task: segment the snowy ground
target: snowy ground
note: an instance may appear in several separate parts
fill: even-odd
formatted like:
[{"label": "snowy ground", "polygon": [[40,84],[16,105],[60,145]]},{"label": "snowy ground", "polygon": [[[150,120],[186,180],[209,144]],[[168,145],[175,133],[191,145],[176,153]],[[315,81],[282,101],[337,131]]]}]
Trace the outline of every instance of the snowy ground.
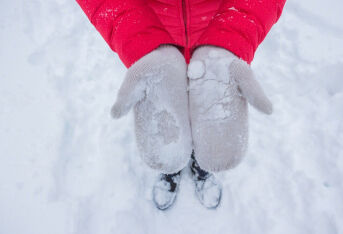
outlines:
[{"label": "snowy ground", "polygon": [[74,1],[68,0],[47,1],[43,0],[2,0],[0,12],[0,234],[9,234],[206,234],[212,233],[221,234],[282,234],[326,234],[343,233],[343,18],[343,2],[339,0],[322,1],[318,0],[289,0],[281,19],[258,50],[253,65],[255,72],[274,104],[275,112],[271,117],[260,114],[251,108],[250,117],[251,134],[248,154],[240,166],[230,172],[219,174],[224,186],[223,201],[217,211],[210,211],[200,206],[194,195],[194,188],[187,171],[184,173],[179,196],[174,208],[166,212],[157,211],[152,204],[150,190],[156,174],[145,166],[137,155],[132,130],[132,116],[116,121],[110,118],[109,111],[126,69],[111,51]]}]

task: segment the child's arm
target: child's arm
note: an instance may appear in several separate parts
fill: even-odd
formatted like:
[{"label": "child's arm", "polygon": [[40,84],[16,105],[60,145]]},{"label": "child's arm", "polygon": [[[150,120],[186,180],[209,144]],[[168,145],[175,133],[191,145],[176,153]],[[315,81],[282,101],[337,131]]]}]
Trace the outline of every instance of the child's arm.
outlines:
[{"label": "child's arm", "polygon": [[224,0],[216,15],[212,20],[208,28],[198,41],[197,45],[212,45],[224,48],[230,51],[240,58],[250,64],[253,59],[255,51],[260,43],[262,42],[271,28],[278,20],[280,16],[286,0]]},{"label": "child's arm", "polygon": [[143,56],[155,49],[162,44],[172,44],[173,41],[169,34],[164,28],[152,9],[147,5],[145,0],[76,0],[84,11],[91,22],[101,34],[113,51],[117,52],[124,64],[129,67]]}]

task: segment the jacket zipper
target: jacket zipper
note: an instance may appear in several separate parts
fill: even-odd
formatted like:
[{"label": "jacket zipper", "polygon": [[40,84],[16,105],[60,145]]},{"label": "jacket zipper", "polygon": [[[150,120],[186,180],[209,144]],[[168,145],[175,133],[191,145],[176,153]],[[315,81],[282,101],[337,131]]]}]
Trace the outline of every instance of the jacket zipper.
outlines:
[{"label": "jacket zipper", "polygon": [[188,37],[187,22],[188,24],[187,19],[187,9],[186,0],[182,0],[182,4],[183,18],[185,34],[185,49],[184,54],[187,61],[188,62],[190,55],[189,53],[188,42],[189,44],[188,39],[189,41]]},{"label": "jacket zipper", "polygon": [[182,4],[183,18],[185,30],[185,43],[187,47],[188,45],[188,37],[187,32],[188,34],[187,29],[187,15],[186,4],[186,0],[182,0]]}]

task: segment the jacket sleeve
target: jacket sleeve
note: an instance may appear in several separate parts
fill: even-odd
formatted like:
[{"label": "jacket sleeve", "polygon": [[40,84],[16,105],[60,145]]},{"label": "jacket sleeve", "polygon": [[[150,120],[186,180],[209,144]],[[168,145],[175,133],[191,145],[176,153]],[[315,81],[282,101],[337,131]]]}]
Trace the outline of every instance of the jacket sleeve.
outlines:
[{"label": "jacket sleeve", "polygon": [[258,46],[264,39],[271,28],[278,20],[280,16],[286,0],[223,0],[223,1],[217,13],[211,21],[208,28],[202,35],[196,45],[213,45],[225,48],[250,64],[253,59],[256,50]]},{"label": "jacket sleeve", "polygon": [[76,0],[83,10],[91,22],[100,33],[112,50],[116,52],[126,67],[130,67],[136,61],[162,44],[172,44],[173,40],[169,34],[164,28],[158,18],[150,7],[147,5],[145,0]]}]

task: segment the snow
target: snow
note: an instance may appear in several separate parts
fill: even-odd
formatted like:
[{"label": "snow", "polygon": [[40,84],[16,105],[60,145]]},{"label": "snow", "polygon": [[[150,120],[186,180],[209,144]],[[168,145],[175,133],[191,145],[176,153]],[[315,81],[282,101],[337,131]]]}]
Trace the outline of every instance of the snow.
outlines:
[{"label": "snow", "polygon": [[201,61],[195,61],[191,63],[190,63],[188,67],[187,74],[190,80],[191,79],[198,79],[204,75],[205,71],[205,66],[203,62]]},{"label": "snow", "polygon": [[332,0],[324,2],[318,0],[288,1],[280,21],[271,31],[256,53],[252,68],[274,105],[274,115],[266,116],[250,108],[250,140],[247,156],[236,169],[218,175],[223,185],[222,205],[216,210],[208,210],[201,206],[195,195],[194,185],[187,170],[183,174],[179,194],[175,205],[171,210],[163,212],[156,209],[151,199],[151,189],[157,174],[145,166],[138,155],[134,140],[132,115],[116,121],[111,119],[109,112],[126,70],[92,26],[76,2],[67,0],[47,1],[4,0],[1,4],[0,43],[0,233],[31,234],[80,234],[139,233],[148,234],[171,233],[186,234],[231,233],[240,234],[297,233],[302,234],[343,233],[343,188],[342,184],[343,172],[343,47],[342,0]]},{"label": "snow", "polygon": [[238,11],[235,7],[231,7],[229,8],[227,9],[229,10]]},{"label": "snow", "polygon": [[[240,96],[238,92],[237,85],[229,73],[229,67],[234,59],[226,54],[224,53],[221,58],[215,46],[212,51],[211,49],[202,60],[192,60],[188,68],[188,75],[190,79],[189,88],[192,93],[190,96],[190,103],[192,103],[192,99],[196,99],[195,103],[199,104],[199,112],[200,114],[197,118],[200,123],[198,127],[201,128],[205,126],[205,123],[201,122],[201,120],[206,121],[216,120],[217,123],[220,119],[224,120],[232,117],[231,110],[238,109],[235,107],[229,108],[228,103],[233,103],[233,98],[236,96]],[[193,127],[197,128],[193,123]]]}]

